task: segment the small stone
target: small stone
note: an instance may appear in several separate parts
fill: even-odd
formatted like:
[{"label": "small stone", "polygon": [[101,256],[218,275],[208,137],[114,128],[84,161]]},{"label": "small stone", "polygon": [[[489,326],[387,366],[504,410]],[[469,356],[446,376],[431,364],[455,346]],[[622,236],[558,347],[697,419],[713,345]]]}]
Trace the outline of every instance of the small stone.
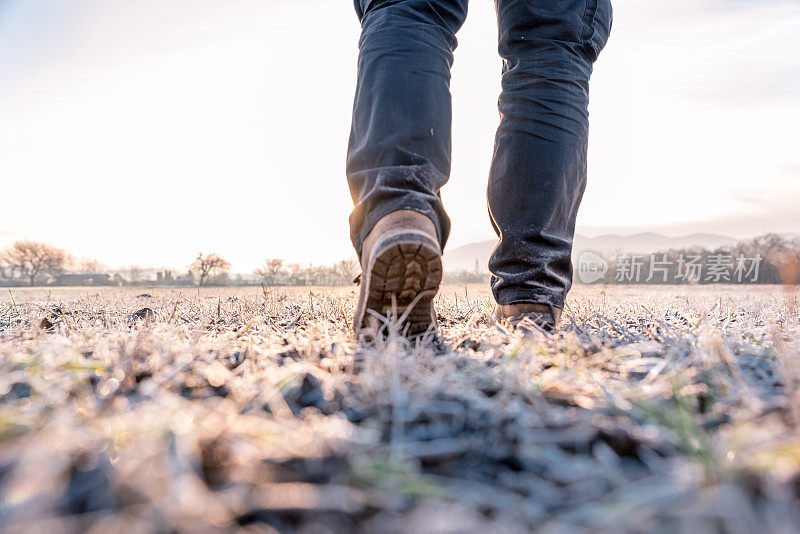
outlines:
[{"label": "small stone", "polygon": [[149,322],[155,320],[157,315],[155,311],[150,308],[145,307],[132,314],[132,320],[144,320]]}]

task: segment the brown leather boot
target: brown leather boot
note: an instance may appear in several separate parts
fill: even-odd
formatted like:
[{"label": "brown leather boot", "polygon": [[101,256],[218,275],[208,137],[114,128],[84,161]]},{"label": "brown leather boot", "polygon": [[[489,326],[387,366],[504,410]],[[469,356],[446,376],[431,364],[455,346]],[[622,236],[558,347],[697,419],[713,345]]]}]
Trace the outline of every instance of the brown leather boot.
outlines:
[{"label": "brown leather boot", "polygon": [[380,328],[384,318],[392,317],[401,321],[401,331],[410,336],[421,334],[436,326],[436,318],[433,306],[433,299],[438,290],[442,277],[441,251],[435,227],[427,216],[413,210],[401,210],[389,214],[379,220],[364,240],[361,257],[360,294],[354,321],[354,329],[357,335],[376,331]]},{"label": "brown leather boot", "polygon": [[556,328],[560,320],[562,310],[549,304],[533,303],[517,303],[508,305],[496,305],[494,313],[495,319],[499,321],[507,321],[515,328],[524,326],[523,320],[527,319],[534,324],[546,331],[551,332]]}]

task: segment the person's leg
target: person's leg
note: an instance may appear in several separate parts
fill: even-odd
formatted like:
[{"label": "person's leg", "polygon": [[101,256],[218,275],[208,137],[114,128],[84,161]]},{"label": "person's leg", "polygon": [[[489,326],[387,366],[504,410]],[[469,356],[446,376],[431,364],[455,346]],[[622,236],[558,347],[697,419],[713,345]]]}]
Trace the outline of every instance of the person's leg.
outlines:
[{"label": "person's leg", "polygon": [[400,210],[414,210],[433,220],[441,249],[448,236],[450,224],[439,197],[439,189],[447,182],[450,171],[451,143],[451,101],[449,89],[450,73],[456,41],[455,34],[466,18],[467,0],[354,0],[362,25],[358,66],[358,76],[347,162],[347,176],[355,207],[350,217],[351,239],[360,259],[364,240],[376,223],[387,214]]},{"label": "person's leg", "polygon": [[436,326],[433,301],[442,277],[441,251],[447,238],[450,224],[439,197],[439,190],[446,182],[450,172],[451,131],[450,70],[456,45],[455,34],[466,17],[467,0],[355,0],[362,25],[357,85],[347,163],[347,175],[355,206],[350,218],[352,239],[362,268],[360,293],[354,320],[354,329],[359,336],[373,337],[392,323],[385,318],[394,317],[399,325],[399,331],[411,335],[423,334]]},{"label": "person's leg", "polygon": [[488,201],[491,221],[501,240],[489,261],[493,294],[500,306],[518,303],[538,303],[562,309],[572,278],[571,252],[576,215],[586,181],[586,160],[588,133],[588,86],[593,63],[607,40],[611,24],[611,0],[496,0],[499,30],[499,52],[503,60],[502,93],[499,100],[501,123],[497,133],[488,189]]}]

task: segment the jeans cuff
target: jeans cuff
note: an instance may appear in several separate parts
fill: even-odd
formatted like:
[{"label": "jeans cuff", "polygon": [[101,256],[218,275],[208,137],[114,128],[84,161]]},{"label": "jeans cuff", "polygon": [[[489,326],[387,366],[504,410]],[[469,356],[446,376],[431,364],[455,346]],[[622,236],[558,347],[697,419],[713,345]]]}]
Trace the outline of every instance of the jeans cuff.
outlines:
[{"label": "jeans cuff", "polygon": [[383,203],[378,207],[370,211],[365,217],[361,225],[354,225],[353,217],[351,214],[351,240],[358,256],[360,262],[362,258],[362,251],[363,243],[369,233],[381,218],[393,212],[403,210],[410,210],[418,212],[424,215],[430,219],[436,228],[437,236],[442,251],[447,237],[444,230],[434,209],[426,201],[417,201],[413,199],[407,199],[399,198],[391,201]]},{"label": "jeans cuff", "polygon": [[497,291],[493,290],[497,303],[501,305],[505,305],[523,303],[528,303],[547,304],[563,310],[565,303],[565,296],[561,294],[538,288],[532,289],[517,289]]}]

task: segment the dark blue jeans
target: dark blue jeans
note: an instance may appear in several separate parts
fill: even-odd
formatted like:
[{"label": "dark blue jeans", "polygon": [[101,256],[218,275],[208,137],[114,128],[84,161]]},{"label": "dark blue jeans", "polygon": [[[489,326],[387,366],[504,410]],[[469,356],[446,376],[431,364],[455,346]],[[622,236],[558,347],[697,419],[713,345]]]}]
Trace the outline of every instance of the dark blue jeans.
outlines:
[{"label": "dark blue jeans", "polygon": [[[588,85],[593,63],[608,39],[612,20],[611,0],[496,0],[499,29],[499,53],[503,60],[502,91],[499,100],[501,122],[497,132],[488,187],[488,203],[491,222],[500,239],[489,262],[492,290],[498,303],[539,302],[562,308],[572,280],[571,250],[577,212],[585,186],[588,131]],[[360,256],[362,241],[379,218],[395,210],[412,209],[427,215],[434,222],[443,248],[451,226],[438,193],[450,175],[451,123],[450,71],[457,42],[455,35],[467,15],[467,0],[354,0],[362,24],[357,85],[347,163],[347,175],[355,207],[350,217],[352,243]]]}]

